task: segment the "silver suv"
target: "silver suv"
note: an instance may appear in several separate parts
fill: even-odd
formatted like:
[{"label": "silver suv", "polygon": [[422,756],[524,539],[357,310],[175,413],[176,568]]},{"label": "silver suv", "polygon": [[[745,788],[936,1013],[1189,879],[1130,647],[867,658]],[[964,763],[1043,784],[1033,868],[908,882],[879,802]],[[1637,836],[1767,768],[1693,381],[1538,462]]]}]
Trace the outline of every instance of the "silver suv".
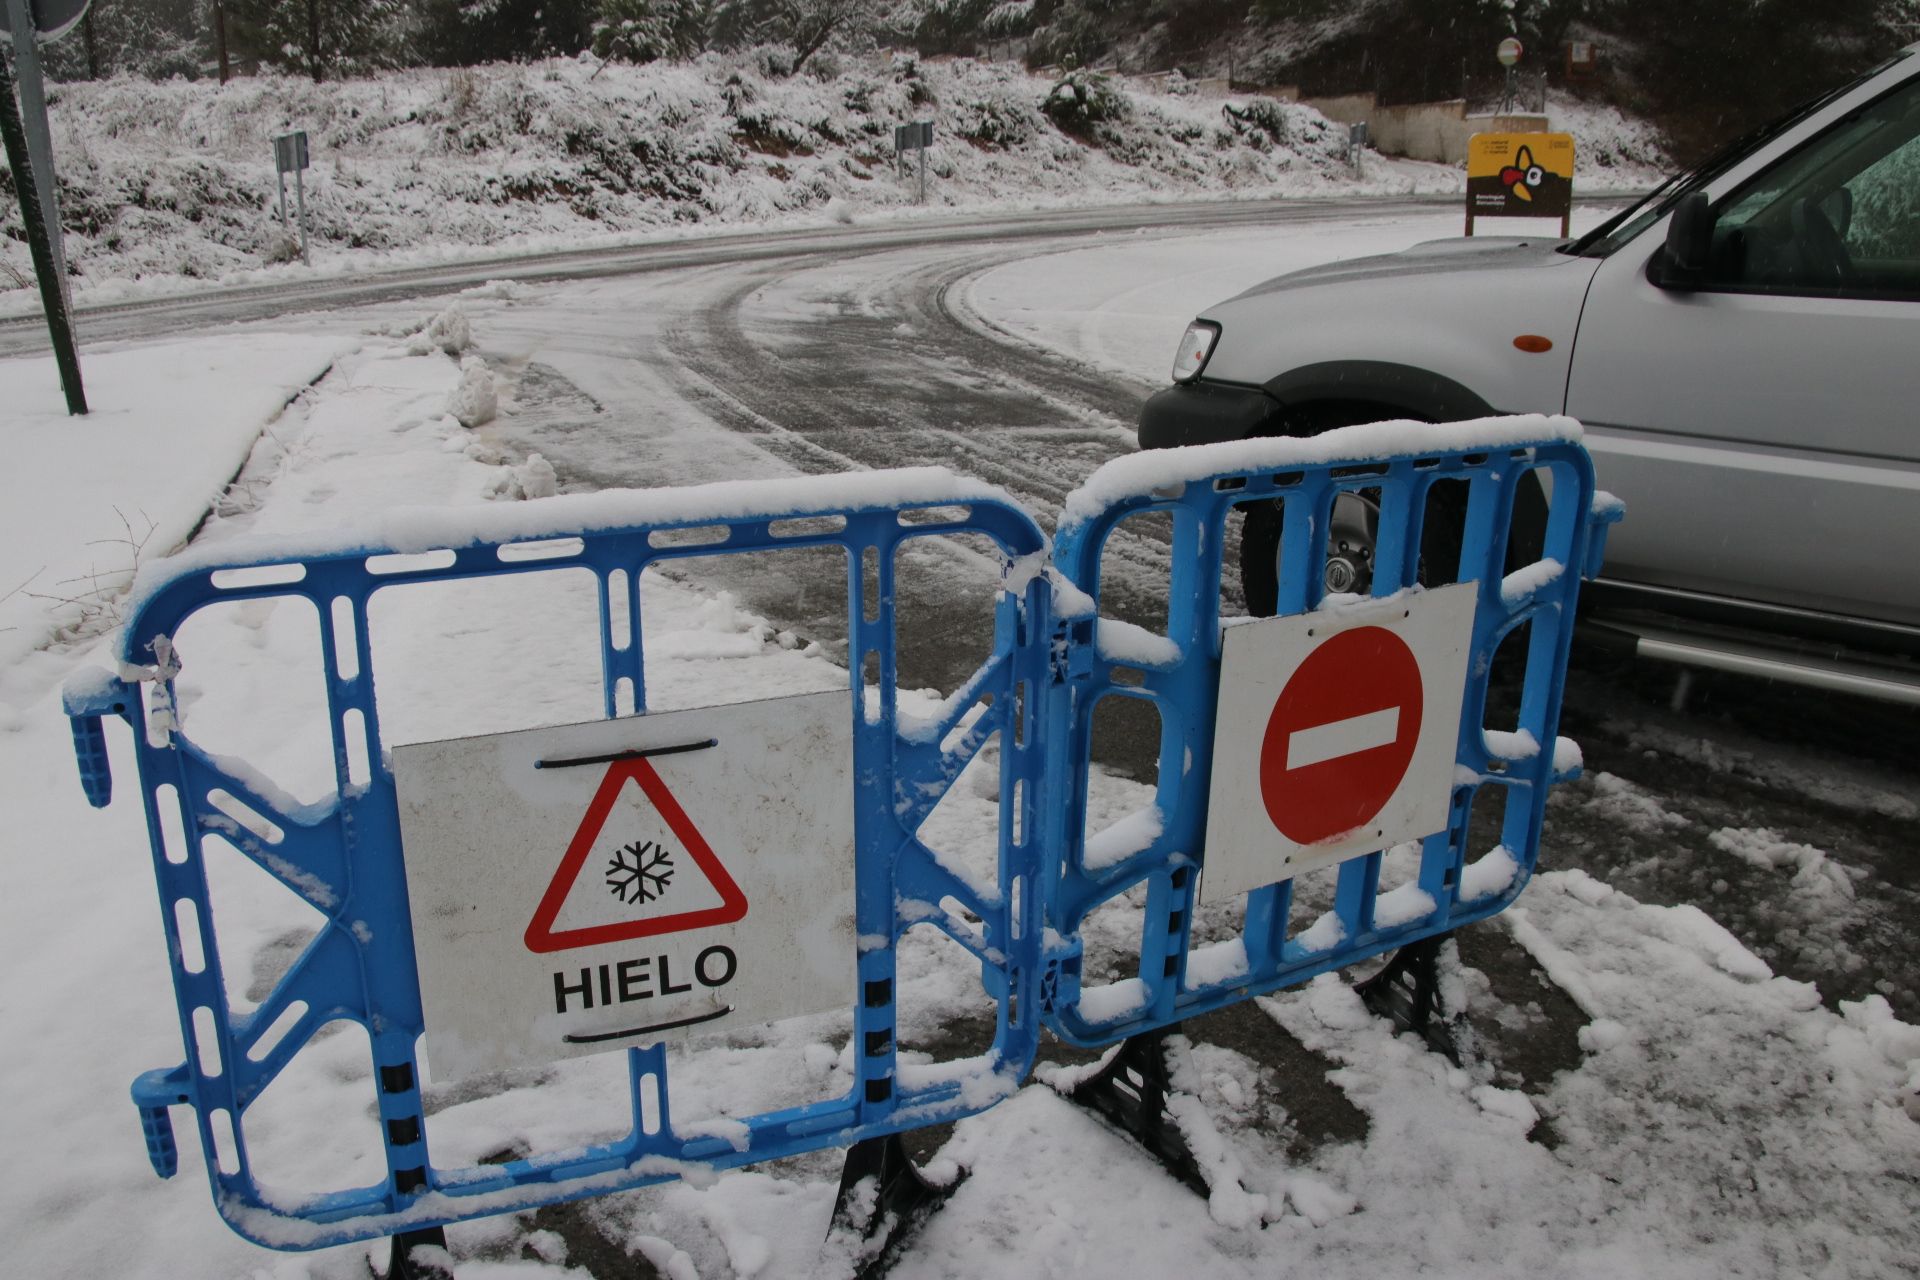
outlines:
[{"label": "silver suv", "polygon": [[[1610,539],[1606,577],[1590,591],[1591,620],[1632,637],[1641,653],[1920,704],[1920,44],[1863,77],[1748,136],[1574,242],[1485,237],[1433,242],[1398,254],[1335,264],[1273,279],[1206,311],[1183,338],[1171,386],[1148,401],[1138,429],[1143,448],[1316,431],[1394,416],[1440,422],[1504,412],[1563,412],[1585,422],[1604,486],[1626,500],[1630,516]],[[1243,536],[1242,570],[1251,606],[1271,608],[1278,527],[1250,513]],[[1363,543],[1366,512],[1345,515]]]}]

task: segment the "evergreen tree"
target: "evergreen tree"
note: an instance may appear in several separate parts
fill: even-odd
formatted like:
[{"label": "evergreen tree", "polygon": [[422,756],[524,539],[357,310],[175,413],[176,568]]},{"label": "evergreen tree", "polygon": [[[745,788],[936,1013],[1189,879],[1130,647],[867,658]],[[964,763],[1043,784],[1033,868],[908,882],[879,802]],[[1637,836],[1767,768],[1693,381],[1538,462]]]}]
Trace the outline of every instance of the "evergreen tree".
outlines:
[{"label": "evergreen tree", "polygon": [[592,47],[599,56],[641,63],[667,58],[685,58],[706,48],[715,7],[711,0],[600,0]]},{"label": "evergreen tree", "polygon": [[56,43],[41,46],[47,74],[55,80],[98,78],[124,73],[152,79],[198,76],[210,64],[211,48],[202,0],[94,0],[82,24]]},{"label": "evergreen tree", "polygon": [[310,76],[315,81],[406,64],[409,60],[408,34],[412,17],[403,0],[223,0],[228,44],[237,63],[276,67]]},{"label": "evergreen tree", "polygon": [[713,15],[713,32],[715,43],[731,47],[760,43],[787,45],[795,55],[789,71],[798,74],[808,60],[834,39],[870,34],[878,21],[876,0],[718,0]]},{"label": "evergreen tree", "polygon": [[430,64],[447,66],[575,55],[590,45],[600,12],[599,0],[418,0],[418,40],[419,52]]},{"label": "evergreen tree", "polygon": [[1635,49],[1625,64],[1632,81],[1631,108],[1653,114],[1671,138],[1677,158],[1685,161],[1878,63],[1896,50],[1884,20],[1901,9],[1905,0],[1824,0],[1818,7],[1799,0],[1691,0],[1685,5],[1656,4],[1653,0],[1593,0],[1594,21],[1635,37]]}]

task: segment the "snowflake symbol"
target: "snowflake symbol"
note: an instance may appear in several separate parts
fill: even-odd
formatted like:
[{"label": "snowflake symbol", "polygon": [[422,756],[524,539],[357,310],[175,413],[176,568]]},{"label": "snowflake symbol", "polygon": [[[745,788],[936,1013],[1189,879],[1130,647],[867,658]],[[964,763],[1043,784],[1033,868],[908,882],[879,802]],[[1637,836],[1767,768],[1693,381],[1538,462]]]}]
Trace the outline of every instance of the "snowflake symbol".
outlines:
[{"label": "snowflake symbol", "polygon": [[650,902],[663,896],[673,873],[672,857],[665,848],[652,841],[636,842],[628,844],[614,854],[609,863],[605,881],[614,897],[630,904]]}]

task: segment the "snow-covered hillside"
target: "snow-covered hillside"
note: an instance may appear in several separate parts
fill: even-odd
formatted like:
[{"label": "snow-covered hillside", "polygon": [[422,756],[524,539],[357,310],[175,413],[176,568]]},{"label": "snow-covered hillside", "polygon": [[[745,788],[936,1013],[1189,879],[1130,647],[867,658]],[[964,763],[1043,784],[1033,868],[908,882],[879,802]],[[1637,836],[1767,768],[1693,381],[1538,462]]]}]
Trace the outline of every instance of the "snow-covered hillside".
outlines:
[{"label": "snow-covered hillside", "polygon": [[[399,261],[627,240],[709,227],[856,219],[914,205],[918,178],[895,165],[894,125],[931,119],[928,204],[950,210],[1248,196],[1459,190],[1460,175],[1446,168],[1367,156],[1357,176],[1346,160],[1346,130],[1306,107],[1256,98],[1222,99],[1087,77],[1072,92],[1010,64],[883,55],[831,65],[832,75],[768,76],[751,53],[637,67],[580,60],[408,72],[321,85],[282,75],[213,82],[115,80],[60,86],[54,94],[55,143],[77,292],[89,301],[209,280],[244,278],[298,256],[276,213],[271,137],[294,128],[310,132],[313,166],[305,175],[317,270],[341,270]],[[33,307],[26,246],[11,234],[0,239],[0,311]],[[1609,126],[1608,164],[1586,170],[1614,188],[1647,183],[1658,154],[1645,144],[1616,157]],[[0,199],[0,226],[19,227],[10,192]]]}]

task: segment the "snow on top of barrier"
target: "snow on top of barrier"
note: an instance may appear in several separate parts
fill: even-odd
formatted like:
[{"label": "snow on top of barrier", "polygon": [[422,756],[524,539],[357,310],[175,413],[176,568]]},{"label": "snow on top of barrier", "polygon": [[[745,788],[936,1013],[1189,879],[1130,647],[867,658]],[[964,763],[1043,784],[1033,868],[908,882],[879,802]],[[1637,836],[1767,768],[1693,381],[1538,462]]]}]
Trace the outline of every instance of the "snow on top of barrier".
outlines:
[{"label": "snow on top of barrier", "polygon": [[490,543],[507,543],[586,535],[637,526],[684,526],[744,519],[775,519],[885,507],[990,501],[1025,509],[1001,487],[936,466],[827,475],[731,481],[694,486],[647,489],[618,489],[516,502],[470,506],[397,508],[350,529],[272,537],[253,537],[193,546],[142,567],[133,585],[131,617],[162,587],[186,573],[209,569],[282,564],[344,555],[413,554]]},{"label": "snow on top of barrier", "polygon": [[1059,534],[1090,520],[1118,501],[1150,495],[1166,487],[1229,473],[1284,470],[1332,464],[1349,464],[1400,456],[1420,456],[1578,442],[1583,431],[1579,423],[1565,416],[1532,414],[1484,418],[1448,424],[1396,420],[1335,429],[1313,437],[1270,437],[1140,452],[1106,463],[1066,499],[1058,528]]}]

